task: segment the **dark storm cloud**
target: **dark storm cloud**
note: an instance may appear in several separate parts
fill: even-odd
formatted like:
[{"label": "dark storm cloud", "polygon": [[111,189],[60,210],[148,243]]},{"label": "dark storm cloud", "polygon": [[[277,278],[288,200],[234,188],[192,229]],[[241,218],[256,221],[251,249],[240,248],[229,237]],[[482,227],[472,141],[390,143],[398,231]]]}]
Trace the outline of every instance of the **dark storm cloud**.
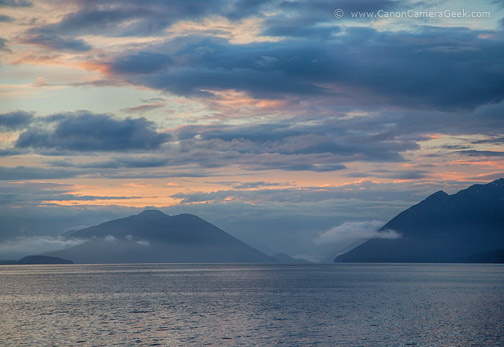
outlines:
[{"label": "dark storm cloud", "polygon": [[0,131],[12,131],[22,129],[27,127],[31,123],[33,119],[33,115],[31,113],[23,111],[14,111],[11,112],[0,114]]},{"label": "dark storm cloud", "polygon": [[85,152],[94,151],[121,151],[150,150],[159,148],[162,144],[168,140],[168,135],[157,132],[153,123],[143,118],[116,119],[108,115],[98,114],[87,112],[80,112],[73,114],[60,114],[45,118],[47,123],[54,123],[52,128],[32,127],[21,134],[15,144],[17,148],[32,148],[36,150],[64,150]]},{"label": "dark storm cloud", "polygon": [[140,52],[135,55],[131,55],[119,58],[110,68],[110,72],[120,74],[146,74],[153,73],[159,70],[164,66],[170,62],[171,60],[167,55],[154,53],[144,52]]},{"label": "dark storm cloud", "polygon": [[27,37],[23,39],[23,42],[33,44],[40,45],[53,50],[83,51],[87,51],[91,49],[91,46],[81,39],[67,38],[59,36],[54,34],[48,33],[42,33],[40,34],[32,35]]},{"label": "dark storm cloud", "polygon": [[193,0],[164,2],[155,0],[142,2],[109,0],[97,2],[77,1],[77,10],[66,15],[57,23],[31,28],[26,35],[34,42],[58,49],[84,50],[89,48],[85,42],[72,36],[95,34],[112,36],[154,35],[181,20],[199,20],[215,15],[234,20],[254,16],[262,20],[262,34],[279,37],[279,41],[242,44],[234,44],[222,38],[183,36],[136,50],[132,49],[112,57],[105,57],[96,62],[107,68],[109,78],[186,96],[213,96],[207,91],[233,89],[245,91],[256,97],[269,99],[274,98],[319,96],[341,99],[352,105],[373,100],[414,109],[469,109],[485,104],[499,102],[504,96],[504,76],[502,72],[502,52],[504,48],[503,32],[470,30],[466,28],[418,26],[415,31],[399,31],[387,32],[363,27],[339,26],[332,12],[338,8],[348,11],[404,10],[409,5],[396,1],[379,0],[345,1],[226,1],[204,2]]},{"label": "dark storm cloud", "polygon": [[[381,32],[368,28],[348,28],[334,40],[307,36],[289,40],[235,45],[223,39],[211,39],[207,37],[187,37],[156,45],[142,51],[118,57],[106,63],[112,72],[122,70],[115,75],[133,84],[142,85],[182,95],[208,95],[207,90],[238,89],[261,98],[280,98],[290,95],[346,96],[355,102],[370,96],[380,98],[385,102],[413,108],[433,107],[442,109],[457,108],[473,108],[481,104],[499,102],[504,96],[504,75],[496,72],[501,70],[501,52],[504,48],[504,41],[498,34],[491,38],[481,39],[480,35],[494,33],[455,28],[423,27],[419,32]],[[163,52],[172,60],[169,66],[155,66],[155,73],[144,72],[144,65],[130,66],[124,61],[135,61],[140,54],[148,56],[150,51]],[[180,47],[175,53],[172,47]],[[336,92],[332,87],[339,86]]]}]

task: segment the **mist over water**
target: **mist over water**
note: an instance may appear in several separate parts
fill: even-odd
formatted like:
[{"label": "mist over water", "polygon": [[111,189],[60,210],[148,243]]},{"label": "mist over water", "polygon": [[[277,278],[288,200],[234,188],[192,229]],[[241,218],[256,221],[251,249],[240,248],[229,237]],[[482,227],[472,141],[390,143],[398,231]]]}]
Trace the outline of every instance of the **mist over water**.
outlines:
[{"label": "mist over water", "polygon": [[147,346],[185,345],[262,346],[268,345],[291,346],[295,345],[346,346],[399,346],[410,345],[495,346],[504,344],[504,265],[431,264],[371,265],[362,264],[310,265],[260,265],[136,264],[134,265],[0,266],[0,346],[97,346],[130,345]]}]

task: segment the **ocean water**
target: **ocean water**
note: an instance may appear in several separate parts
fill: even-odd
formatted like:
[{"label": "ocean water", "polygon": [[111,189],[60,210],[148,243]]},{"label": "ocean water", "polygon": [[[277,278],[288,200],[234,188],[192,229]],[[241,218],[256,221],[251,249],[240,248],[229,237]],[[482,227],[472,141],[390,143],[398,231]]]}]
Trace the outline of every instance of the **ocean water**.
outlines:
[{"label": "ocean water", "polygon": [[0,346],[238,346],[504,346],[504,265],[402,264],[268,265],[133,264],[129,265],[76,265],[0,266]]}]

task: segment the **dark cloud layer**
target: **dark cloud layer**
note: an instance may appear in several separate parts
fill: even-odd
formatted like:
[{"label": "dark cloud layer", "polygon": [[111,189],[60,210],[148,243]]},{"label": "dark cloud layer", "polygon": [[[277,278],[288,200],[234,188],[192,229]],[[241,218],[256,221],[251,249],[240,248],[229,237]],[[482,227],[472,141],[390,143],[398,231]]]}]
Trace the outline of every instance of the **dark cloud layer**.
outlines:
[{"label": "dark cloud layer", "polygon": [[0,166],[0,180],[20,180],[43,179],[58,179],[75,177],[81,173],[76,170],[70,170],[52,169],[37,167],[25,167],[27,166],[8,167]]},{"label": "dark cloud layer", "polygon": [[96,1],[79,0],[74,2],[78,5],[77,11],[68,14],[62,18],[60,22],[40,27],[36,30],[62,35],[71,34],[77,35],[86,34],[96,34],[114,36],[140,36],[158,33],[173,24],[181,20],[195,20],[207,16],[218,15],[237,20],[252,15],[256,15],[259,8],[269,2],[267,1],[242,0],[234,1],[221,0],[204,2],[197,0],[169,1],[148,0],[140,2],[133,0],[112,0],[96,2]]},{"label": "dark cloud layer", "polygon": [[[403,161],[402,152],[419,148],[415,138],[399,133],[393,133],[389,124],[378,124],[374,126],[374,134],[369,134],[366,129],[360,129],[360,121],[352,120],[339,120],[335,118],[330,118],[316,125],[301,125],[302,118],[291,118],[271,123],[242,126],[189,126],[180,128],[175,134],[180,141],[181,148],[190,151],[211,147],[216,150],[237,152],[243,156],[265,154],[262,158],[258,155],[255,162],[259,168],[261,164],[280,167],[289,165],[291,170],[300,170],[304,168],[308,170],[321,171],[343,169],[342,163],[353,161]],[[282,164],[282,156],[291,158],[290,165]],[[319,163],[319,168],[309,167]],[[255,167],[252,163],[249,168]]]},{"label": "dark cloud layer", "polygon": [[87,51],[91,49],[91,46],[87,44],[84,40],[71,38],[67,38],[56,35],[49,33],[41,33],[33,35],[24,38],[23,42],[26,43],[35,44],[43,46],[52,50],[84,51]]},{"label": "dark cloud layer", "polygon": [[157,132],[153,123],[143,118],[116,119],[108,115],[96,114],[85,112],[81,112],[74,114],[61,114],[46,118],[45,121],[53,125],[53,128],[46,128],[34,127],[29,129],[21,134],[15,144],[17,148],[32,148],[36,150],[63,150],[87,152],[92,151],[113,151],[150,150],[159,148],[162,144],[168,140],[168,135]]},{"label": "dark cloud layer", "polygon": [[[232,21],[236,21],[250,17],[264,18],[266,13],[281,11],[287,14],[292,23],[305,26],[310,26],[320,23],[326,23],[334,21],[333,12],[336,8],[341,8],[347,11],[375,11],[379,9],[385,10],[399,7],[400,3],[396,1],[386,0],[341,0],[331,1],[327,0],[307,1],[259,0],[219,0],[213,1],[185,0],[167,1],[149,0],[140,2],[133,0],[109,0],[100,2],[83,0],[73,1],[77,6],[76,11],[65,15],[59,22],[39,27],[38,30],[62,35],[71,34],[77,35],[84,34],[96,34],[112,36],[139,36],[156,34],[178,21],[187,20],[195,21],[205,17],[217,16],[224,17]],[[9,2],[16,2],[13,0],[3,0]],[[281,20],[284,24],[287,20]]]},{"label": "dark cloud layer", "polygon": [[11,112],[0,114],[0,131],[10,131],[22,129],[27,127],[31,122],[33,118],[32,114],[28,112],[22,111],[14,111]]},{"label": "dark cloud layer", "polygon": [[4,50],[8,50],[7,46],[7,42],[8,42],[6,39],[2,38],[0,38],[0,51]]},{"label": "dark cloud layer", "polygon": [[417,26],[414,31],[380,31],[367,27],[353,27],[351,22],[340,23],[334,18],[333,11],[338,8],[348,11],[404,10],[414,5],[389,0],[335,1],[258,1],[252,0],[203,2],[194,0],[162,2],[154,0],[141,2],[108,0],[99,2],[76,1],[76,11],[65,15],[59,22],[32,28],[28,31],[26,41],[57,49],[84,51],[91,48],[78,36],[92,34],[115,36],[144,36],[155,35],[179,21],[221,16],[233,21],[253,17],[263,20],[261,28],[263,34],[277,37],[278,41],[235,44],[224,39],[208,36],[189,36],[185,35],[113,56],[102,56],[95,61],[107,69],[109,78],[185,96],[213,96],[207,91],[232,89],[244,91],[258,98],[276,98],[317,96],[321,98],[335,98],[348,106],[378,100],[382,103],[414,109],[472,109],[480,105],[500,102],[504,96],[504,76],[502,72],[502,52],[504,48],[503,31],[485,31],[459,27]]},{"label": "dark cloud layer", "polygon": [[13,18],[9,16],[5,15],[0,15],[0,22],[12,22],[13,20]]},{"label": "dark cloud layer", "polygon": [[182,95],[209,95],[206,90],[240,89],[260,98],[280,98],[290,95],[313,95],[338,97],[341,90],[355,102],[370,96],[379,97],[388,103],[415,108],[435,107],[439,109],[462,108],[473,108],[482,104],[499,102],[504,96],[504,75],[494,73],[500,69],[501,52],[504,48],[504,40],[499,37],[480,39],[481,35],[488,33],[459,28],[445,28],[425,27],[419,33],[393,32],[384,33],[368,28],[347,28],[343,34],[334,39],[318,39],[309,33],[304,37],[276,42],[253,43],[245,45],[234,45],[222,39],[192,38],[177,39],[177,46],[184,46],[173,54],[173,42],[152,46],[150,50],[167,53],[163,55],[146,50],[118,57],[107,63],[111,73],[133,84],[142,85]]},{"label": "dark cloud layer", "polygon": [[32,6],[32,2],[25,0],[0,0],[0,7],[28,7]]}]

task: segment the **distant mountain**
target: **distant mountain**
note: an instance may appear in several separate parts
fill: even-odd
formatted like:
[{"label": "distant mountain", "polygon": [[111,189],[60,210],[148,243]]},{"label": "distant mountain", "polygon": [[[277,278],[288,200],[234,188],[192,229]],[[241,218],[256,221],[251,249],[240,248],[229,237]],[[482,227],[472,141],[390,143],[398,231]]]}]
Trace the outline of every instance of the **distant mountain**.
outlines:
[{"label": "distant mountain", "polygon": [[311,264],[311,262],[307,260],[298,258],[291,257],[291,256],[285,253],[281,253],[277,254],[272,256],[272,257],[281,263],[294,264]]},{"label": "distant mountain", "polygon": [[381,230],[395,230],[403,236],[397,239],[372,239],[344,254],[337,256],[333,262],[488,262],[492,259],[503,259],[490,252],[500,249],[504,249],[504,179],[500,179],[485,185],[474,185],[453,195],[449,195],[441,191],[437,192],[418,204],[402,212],[386,224]]},{"label": "distant mountain", "polygon": [[47,256],[39,255],[30,255],[18,260],[10,260],[0,261],[0,265],[26,265],[47,264],[73,264],[73,262],[69,260],[56,257]]},{"label": "distant mountain", "polygon": [[184,214],[169,216],[157,210],[148,210],[136,215],[111,221],[95,226],[64,234],[69,238],[82,239],[83,243],[68,249],[49,253],[49,255],[71,258],[77,263],[104,263],[173,262],[180,263],[215,262],[220,263],[276,262],[276,260],[242,242],[215,226],[194,215]]},{"label": "distant mountain", "polygon": [[465,262],[474,263],[504,263],[504,249],[500,249],[498,250],[493,250],[474,254],[470,256],[465,259]]}]

